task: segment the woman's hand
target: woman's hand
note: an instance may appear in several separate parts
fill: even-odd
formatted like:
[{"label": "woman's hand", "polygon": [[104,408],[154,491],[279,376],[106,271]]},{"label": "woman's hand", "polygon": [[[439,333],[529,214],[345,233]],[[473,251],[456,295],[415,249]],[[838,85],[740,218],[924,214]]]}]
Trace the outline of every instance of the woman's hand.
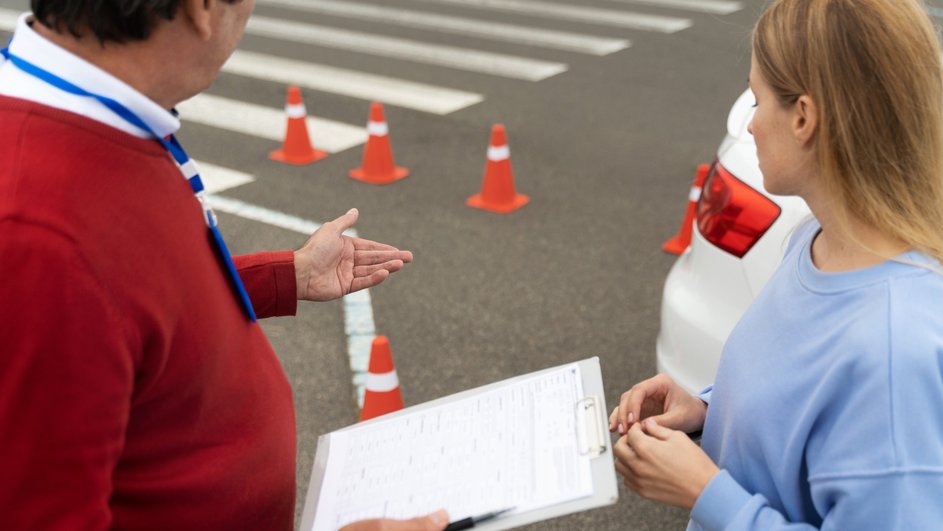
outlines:
[{"label": "woman's hand", "polygon": [[622,394],[619,406],[615,408],[610,417],[610,432],[618,431],[620,435],[625,435],[633,424],[650,417],[664,427],[689,433],[701,430],[706,416],[707,406],[705,402],[687,392],[666,375],[660,374],[654,377],[639,383],[626,392]]},{"label": "woman's hand", "polygon": [[706,486],[719,471],[708,455],[683,432],[660,426],[651,418],[640,423],[636,423],[614,445],[616,471],[623,476],[625,485],[634,492],[647,499],[676,506],[690,511]]}]

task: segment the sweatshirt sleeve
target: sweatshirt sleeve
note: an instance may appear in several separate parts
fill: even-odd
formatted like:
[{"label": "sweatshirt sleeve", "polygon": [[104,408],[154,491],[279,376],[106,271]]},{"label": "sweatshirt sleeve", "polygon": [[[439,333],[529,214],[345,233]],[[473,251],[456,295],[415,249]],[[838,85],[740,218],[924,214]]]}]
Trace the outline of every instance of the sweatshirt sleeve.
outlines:
[{"label": "sweatshirt sleeve", "polygon": [[813,503],[823,517],[820,526],[790,523],[784,515],[770,506],[766,498],[761,495],[751,495],[724,470],[716,475],[701,494],[692,510],[692,519],[704,529],[710,531],[785,530],[792,531],[820,529],[825,530],[868,529],[935,529],[943,519],[943,505],[939,501],[943,488],[943,470],[905,469],[894,469],[818,479],[811,482]]},{"label": "sweatshirt sleeve", "polygon": [[233,261],[246,288],[255,311],[259,318],[295,315],[297,307],[297,288],[296,284],[293,251],[276,251],[234,256]]},{"label": "sweatshirt sleeve", "polygon": [[113,472],[123,448],[134,383],[136,361],[133,336],[123,330],[119,310],[70,241],[51,230],[7,220],[0,223],[0,367],[0,468],[3,478],[0,482],[0,508],[4,529],[85,530],[109,530],[112,524],[109,506]]}]

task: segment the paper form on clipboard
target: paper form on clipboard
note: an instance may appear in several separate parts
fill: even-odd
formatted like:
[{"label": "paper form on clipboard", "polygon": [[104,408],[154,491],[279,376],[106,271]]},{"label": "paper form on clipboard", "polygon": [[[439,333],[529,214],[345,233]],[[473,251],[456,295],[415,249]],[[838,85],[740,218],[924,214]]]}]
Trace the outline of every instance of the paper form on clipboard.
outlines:
[{"label": "paper form on clipboard", "polygon": [[[599,417],[606,407],[587,408],[580,362],[541,371],[442,399],[321,436],[310,489],[317,488],[316,498],[309,493],[301,528],[306,531],[333,530],[355,521],[370,518],[411,518],[445,507],[454,519],[514,506],[515,511],[495,522],[519,520],[515,515],[528,515],[531,520],[541,511],[594,496],[593,458],[606,451],[609,437],[600,438]],[[609,464],[614,502],[615,483],[610,457]]]}]

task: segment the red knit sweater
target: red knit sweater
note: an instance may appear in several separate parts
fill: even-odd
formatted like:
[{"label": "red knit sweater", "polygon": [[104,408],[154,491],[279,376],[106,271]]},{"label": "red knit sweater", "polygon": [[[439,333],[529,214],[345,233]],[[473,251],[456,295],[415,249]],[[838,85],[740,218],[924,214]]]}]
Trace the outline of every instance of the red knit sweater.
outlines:
[{"label": "red knit sweater", "polygon": [[[295,491],[295,426],[291,391],[283,371],[259,325],[248,322],[211,245],[198,203],[175,165],[158,142],[139,139],[83,117],[22,100],[0,97],[0,523],[5,530],[85,530],[114,528],[132,530],[291,530]],[[291,251],[239,257],[235,260],[260,317],[294,313],[296,292]]]}]

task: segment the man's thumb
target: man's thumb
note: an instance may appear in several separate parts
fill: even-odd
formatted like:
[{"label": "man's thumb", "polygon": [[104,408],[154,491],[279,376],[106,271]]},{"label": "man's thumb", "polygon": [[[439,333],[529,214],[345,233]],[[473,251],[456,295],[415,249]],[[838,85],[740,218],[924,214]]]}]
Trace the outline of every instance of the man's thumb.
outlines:
[{"label": "man's thumb", "polygon": [[448,524],[448,513],[443,509],[430,514],[426,516],[416,518],[403,522],[404,526],[396,528],[402,531],[442,531]]}]

